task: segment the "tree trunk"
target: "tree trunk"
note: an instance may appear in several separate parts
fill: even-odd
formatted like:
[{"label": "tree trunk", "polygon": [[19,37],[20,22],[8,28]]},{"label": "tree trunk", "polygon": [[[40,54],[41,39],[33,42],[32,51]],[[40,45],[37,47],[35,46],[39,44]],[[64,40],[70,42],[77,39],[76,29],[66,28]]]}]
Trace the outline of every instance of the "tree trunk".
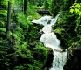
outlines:
[{"label": "tree trunk", "polygon": [[27,14],[27,4],[28,0],[24,0],[24,14],[28,15]]},{"label": "tree trunk", "polygon": [[7,42],[7,46],[10,47],[10,33],[9,35],[10,31],[10,26],[11,14],[11,4],[9,0],[8,2],[8,8],[7,15],[7,19],[6,30],[6,34]]}]

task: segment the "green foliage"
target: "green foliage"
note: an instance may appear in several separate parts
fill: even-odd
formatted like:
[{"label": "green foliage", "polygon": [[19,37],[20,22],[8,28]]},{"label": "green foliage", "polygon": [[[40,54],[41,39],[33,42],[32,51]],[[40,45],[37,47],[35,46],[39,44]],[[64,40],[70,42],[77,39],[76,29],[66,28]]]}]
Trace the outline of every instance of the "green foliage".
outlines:
[{"label": "green foliage", "polygon": [[63,28],[58,28],[54,30],[55,33],[62,34],[64,30]]},{"label": "green foliage", "polygon": [[[51,5],[51,9],[50,9],[52,14],[53,14],[54,17],[59,11],[60,13],[60,7],[63,7],[60,5],[64,3],[61,3],[64,1],[62,0],[52,0]],[[58,9],[57,10],[57,8],[58,8]]]},{"label": "green foliage", "polygon": [[[31,20],[40,18],[40,15],[36,12],[37,10],[37,6],[30,4],[28,4],[28,12],[27,10],[28,19],[31,19]],[[31,18],[29,18],[29,17],[30,17]]]},{"label": "green foliage", "polygon": [[[28,23],[29,21],[27,19],[26,15],[23,14],[25,13],[18,13],[18,18],[17,16],[18,20],[19,24],[20,22],[21,27],[26,28],[27,28],[30,23]],[[22,20],[23,20],[23,21],[22,22]]]},{"label": "green foliage", "polygon": [[81,16],[81,3],[74,3],[70,8],[70,12],[73,13],[77,14],[77,15]]},{"label": "green foliage", "polygon": [[6,23],[7,11],[5,10],[0,10],[0,27],[2,27],[2,28],[6,26],[5,23]]},{"label": "green foliage", "polygon": [[60,12],[62,11],[66,11],[70,9],[68,8],[73,5],[72,4],[76,1],[74,0],[52,0],[50,10],[53,15],[54,16]]},{"label": "green foliage", "polygon": [[[6,16],[7,16],[7,11],[5,10],[0,10],[0,15]],[[0,16],[0,17],[1,17],[2,16]]]},{"label": "green foliage", "polygon": [[3,20],[4,21],[0,21],[0,26],[1,28],[5,27],[5,21]]},{"label": "green foliage", "polygon": [[36,5],[41,7],[43,5],[44,1],[45,0],[28,0],[29,3],[33,5]]},{"label": "green foliage", "polygon": [[7,6],[9,4],[7,4],[9,0],[1,0],[0,3],[0,5]]},{"label": "green foliage", "polygon": [[37,41],[36,47],[33,49],[37,51],[36,52],[40,53],[44,56],[47,56],[47,51],[48,51],[42,43],[38,42]]},{"label": "green foliage", "polygon": [[24,43],[20,44],[20,46],[16,46],[17,51],[15,52],[24,58],[28,58],[31,62],[33,57],[31,52],[32,51],[28,50],[28,45],[25,41]]},{"label": "green foliage", "polygon": [[47,9],[49,8],[49,4],[47,0],[44,2],[44,8]]},{"label": "green foliage", "polygon": [[0,28],[0,32],[6,32],[6,29],[4,28]]},{"label": "green foliage", "polygon": [[17,66],[13,69],[16,70],[23,70],[24,68],[24,66],[20,65],[18,66]]},{"label": "green foliage", "polygon": [[81,21],[81,3],[74,3],[70,8],[70,13],[75,14],[77,16],[76,19],[76,26],[75,31],[80,34],[80,32],[79,32],[81,24],[80,25]]},{"label": "green foliage", "polygon": [[21,41],[23,38],[23,31],[19,26],[13,34],[12,34],[17,42],[16,43]]},{"label": "green foliage", "polygon": [[33,67],[34,65],[33,69],[36,70],[41,70],[43,65],[42,64],[41,62],[34,60],[34,62]]},{"label": "green foliage", "polygon": [[23,1],[24,0],[12,0],[15,2],[13,3],[15,8],[19,8],[22,7]]}]

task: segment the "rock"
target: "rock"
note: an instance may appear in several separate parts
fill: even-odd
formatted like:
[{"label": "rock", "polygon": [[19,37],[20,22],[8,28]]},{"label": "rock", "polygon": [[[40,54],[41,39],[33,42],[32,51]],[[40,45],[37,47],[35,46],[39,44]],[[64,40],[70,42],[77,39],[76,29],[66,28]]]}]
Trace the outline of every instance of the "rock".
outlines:
[{"label": "rock", "polygon": [[71,51],[68,51],[68,57],[67,62],[64,67],[64,70],[81,70],[81,50],[77,49],[71,49]]},{"label": "rock", "polygon": [[37,14],[38,13],[41,15],[51,15],[49,11],[44,9],[41,9],[37,10]]}]

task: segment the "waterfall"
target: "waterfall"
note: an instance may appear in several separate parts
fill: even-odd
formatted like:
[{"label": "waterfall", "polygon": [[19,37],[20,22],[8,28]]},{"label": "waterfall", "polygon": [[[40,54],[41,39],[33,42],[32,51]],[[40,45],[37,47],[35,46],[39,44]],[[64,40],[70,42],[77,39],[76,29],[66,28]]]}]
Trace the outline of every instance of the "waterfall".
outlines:
[{"label": "waterfall", "polygon": [[58,18],[60,14],[57,14],[55,18],[54,18],[51,16],[44,16],[37,20],[33,20],[32,23],[34,23],[39,24],[44,26],[40,31],[44,32],[43,33],[40,38],[40,42],[44,43],[45,47],[47,47],[53,49],[53,50],[54,54],[53,52],[54,56],[53,65],[49,70],[63,70],[63,66],[65,65],[67,58],[67,51],[62,51],[62,49],[60,47],[60,40],[58,39],[57,38],[52,29],[53,24],[54,25]]},{"label": "waterfall", "polygon": [[63,66],[65,65],[67,58],[67,50],[63,52],[61,52],[53,50],[54,54],[53,67],[48,70],[63,70]]}]

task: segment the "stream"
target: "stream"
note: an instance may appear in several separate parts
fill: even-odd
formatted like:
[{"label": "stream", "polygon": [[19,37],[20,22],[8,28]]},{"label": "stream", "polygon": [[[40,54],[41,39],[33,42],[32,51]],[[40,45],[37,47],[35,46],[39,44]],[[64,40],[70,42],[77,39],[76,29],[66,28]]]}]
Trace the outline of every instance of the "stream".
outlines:
[{"label": "stream", "polygon": [[33,20],[32,23],[39,24],[44,26],[41,30],[40,28],[40,33],[42,30],[43,33],[40,38],[40,42],[42,42],[45,46],[46,47],[53,49],[53,52],[54,58],[52,66],[49,70],[63,70],[63,66],[64,66],[67,60],[67,50],[63,51],[62,52],[63,48],[62,50],[60,46],[60,40],[56,38],[58,37],[54,34],[52,27],[56,22],[59,17],[60,14],[57,14],[54,19],[52,16],[46,16],[48,15],[41,17],[41,18],[37,20]]}]

